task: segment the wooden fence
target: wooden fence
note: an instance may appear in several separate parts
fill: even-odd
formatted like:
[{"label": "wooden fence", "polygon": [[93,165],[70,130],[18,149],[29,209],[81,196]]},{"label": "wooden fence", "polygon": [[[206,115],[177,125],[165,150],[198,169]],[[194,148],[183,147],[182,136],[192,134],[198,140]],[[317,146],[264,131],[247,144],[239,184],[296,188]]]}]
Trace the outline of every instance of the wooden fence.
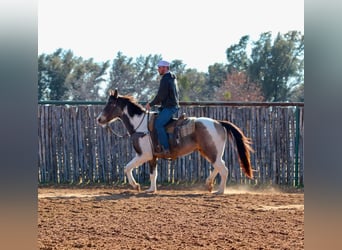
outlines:
[{"label": "wooden fence", "polygon": [[[66,105],[39,103],[38,108],[38,137],[39,141],[38,160],[38,183],[125,183],[124,167],[133,157],[135,153],[129,138],[120,138],[110,134],[96,123],[96,117],[101,112],[103,105],[81,103],[80,105]],[[245,177],[240,169],[236,153],[231,142],[227,143],[224,159],[229,170],[228,183],[274,184],[294,186],[304,186],[304,103],[298,103],[182,103],[180,112],[184,112],[189,116],[203,116],[232,122],[242,129],[246,135],[252,139],[255,152],[251,156],[255,176],[255,180],[250,180]],[[212,166],[196,152],[172,161],[158,160],[158,183],[165,182],[171,183],[204,181],[212,170]],[[149,179],[149,169],[148,164],[144,164],[132,172],[139,183],[147,183]],[[126,130],[120,122],[116,122],[110,126],[119,134],[125,134]]]}]

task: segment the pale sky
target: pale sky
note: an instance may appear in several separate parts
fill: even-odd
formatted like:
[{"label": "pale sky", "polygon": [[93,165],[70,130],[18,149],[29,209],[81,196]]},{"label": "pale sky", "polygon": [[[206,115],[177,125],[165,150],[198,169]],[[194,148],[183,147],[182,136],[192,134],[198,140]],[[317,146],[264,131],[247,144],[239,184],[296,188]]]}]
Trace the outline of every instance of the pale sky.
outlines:
[{"label": "pale sky", "polygon": [[293,30],[298,30],[304,34],[304,0],[179,0],[165,1],[159,0],[40,0],[38,7],[38,54],[45,53],[51,53],[60,48],[73,51],[76,56],[80,56],[85,59],[92,58],[97,62],[112,61],[120,50],[126,56],[133,57],[153,55],[157,54],[170,61],[177,59],[181,60],[189,68],[195,68],[199,71],[207,72],[208,66],[216,63],[227,63],[226,56],[226,49],[232,45],[237,44],[242,36],[250,34],[250,40],[254,41],[258,40],[261,33],[271,31],[274,38],[278,32],[283,33]]}]

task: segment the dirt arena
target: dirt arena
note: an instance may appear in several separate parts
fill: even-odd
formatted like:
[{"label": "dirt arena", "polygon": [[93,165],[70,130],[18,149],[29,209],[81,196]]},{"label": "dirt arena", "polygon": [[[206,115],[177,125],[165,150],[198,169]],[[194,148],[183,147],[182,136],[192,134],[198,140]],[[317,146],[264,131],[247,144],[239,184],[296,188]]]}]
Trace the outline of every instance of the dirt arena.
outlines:
[{"label": "dirt arena", "polygon": [[38,246],[40,250],[69,249],[197,249],[304,249],[304,191],[278,191],[273,188],[248,190],[242,187],[228,187],[224,195],[213,195],[204,190],[204,186],[172,186],[160,186],[157,194],[150,194],[133,191],[129,186],[113,187],[71,188],[56,188],[46,187],[38,189]]}]

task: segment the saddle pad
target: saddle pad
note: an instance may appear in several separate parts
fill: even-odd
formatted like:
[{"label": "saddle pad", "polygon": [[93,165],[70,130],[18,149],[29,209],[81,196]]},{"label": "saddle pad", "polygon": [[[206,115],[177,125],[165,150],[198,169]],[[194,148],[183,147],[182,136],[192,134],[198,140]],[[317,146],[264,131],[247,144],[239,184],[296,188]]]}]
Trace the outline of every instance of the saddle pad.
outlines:
[{"label": "saddle pad", "polygon": [[195,123],[193,119],[186,119],[186,121],[179,126],[178,129],[178,134],[180,138],[184,137],[193,133],[195,129]]}]

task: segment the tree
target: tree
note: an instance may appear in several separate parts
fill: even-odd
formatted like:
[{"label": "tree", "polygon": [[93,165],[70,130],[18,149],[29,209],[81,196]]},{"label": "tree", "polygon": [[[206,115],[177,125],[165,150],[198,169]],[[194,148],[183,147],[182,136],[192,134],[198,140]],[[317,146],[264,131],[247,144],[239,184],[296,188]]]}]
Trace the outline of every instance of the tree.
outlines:
[{"label": "tree", "polygon": [[112,66],[110,73],[110,80],[106,90],[113,89],[117,89],[123,94],[127,95],[131,95],[140,100],[144,100],[146,101],[151,98],[152,93],[156,92],[159,86],[157,76],[157,63],[162,58],[158,55],[150,55],[146,57],[141,56],[134,60],[133,58],[125,56],[120,51],[116,57],[113,61]]},{"label": "tree", "polygon": [[181,61],[183,60],[176,59],[171,62],[171,66],[170,70],[174,73],[177,75],[175,76],[180,76],[184,74],[186,70],[186,65]]},{"label": "tree", "polygon": [[262,34],[252,50],[252,61],[249,67],[249,75],[252,81],[259,83],[263,91],[265,97],[267,101],[287,101],[292,88],[301,83],[303,79],[304,62],[303,58],[304,50],[304,37],[298,31],[291,31],[284,35],[278,34],[273,44],[272,43],[270,32]]},{"label": "tree", "polygon": [[99,99],[99,92],[100,84],[105,80],[103,76],[106,74],[106,71],[109,66],[109,62],[107,62],[100,64],[93,62],[92,58],[88,60],[83,60],[82,57],[75,57],[71,50],[65,51],[63,49],[59,49],[50,55],[43,54],[38,56],[38,96],[39,100],[76,100],[74,99],[90,100]]},{"label": "tree", "polygon": [[293,88],[290,93],[289,101],[294,102],[304,102],[304,83],[301,84]]},{"label": "tree", "polygon": [[211,100],[215,99],[216,94],[218,90],[224,83],[228,71],[227,69],[227,65],[225,65],[220,63],[216,63],[214,64],[209,66],[208,69],[208,73],[206,79],[206,83],[203,87],[203,92],[206,93],[207,100]]},{"label": "tree", "polygon": [[[277,101],[304,100],[304,37],[299,31],[291,31],[283,35],[279,33],[273,41],[271,32],[262,33],[258,41],[251,43],[251,53],[248,57],[250,40],[248,35],[241,37],[238,44],[232,45],[226,50],[227,64],[215,63],[208,67],[208,73],[199,72],[195,69],[188,69],[182,60],[176,59],[171,62],[171,69],[177,76],[181,101],[200,101],[217,100],[217,96],[224,100],[259,100],[263,98],[267,101]],[[44,54],[38,56],[38,100],[91,100],[102,99],[99,90],[103,86],[106,93],[110,89],[118,89],[122,95],[132,95],[140,101],[146,101],[151,100],[158,90],[160,77],[157,71],[157,64],[161,59],[161,55],[140,56],[136,58],[128,57],[119,52],[112,62],[96,63],[91,59],[85,60],[81,57],[77,57],[69,50],[58,49],[50,55]],[[109,79],[105,77],[109,70]]]},{"label": "tree", "polygon": [[157,65],[161,58],[161,56],[159,55],[149,55],[146,57],[141,56],[137,58],[136,62],[138,63],[137,68],[138,76],[137,74],[136,85],[139,87],[134,91],[136,91],[136,95],[139,100],[146,101],[150,100],[153,94],[157,92],[159,86],[159,82],[157,69]]},{"label": "tree", "polygon": [[228,63],[228,72],[230,73],[238,71],[239,72],[243,72],[247,71],[250,64],[250,60],[248,58],[247,53],[246,51],[249,40],[249,36],[248,35],[241,37],[241,38],[238,44],[233,45],[226,50],[227,59]]},{"label": "tree", "polygon": [[104,63],[99,64],[94,62],[92,58],[84,61],[76,65],[71,73],[67,82],[68,86],[68,95],[70,100],[84,100],[86,101],[101,100],[99,92],[102,84],[105,80],[104,76],[106,73],[106,71],[109,67],[109,63],[108,61]]},{"label": "tree", "polygon": [[38,57],[38,100],[47,100],[49,97],[49,76],[47,70],[45,59],[45,55],[43,54]]},{"label": "tree", "polygon": [[184,73],[178,76],[178,82],[180,98],[181,101],[202,101],[207,100],[208,96],[208,93],[204,92],[205,87],[207,81],[206,74],[202,72],[199,72],[195,69],[187,69]]},{"label": "tree", "polygon": [[226,79],[223,85],[218,89],[217,94],[217,99],[223,101],[264,101],[264,96],[263,98],[262,92],[260,88],[257,84],[248,81],[247,73],[243,72],[233,71],[227,75]]},{"label": "tree", "polygon": [[43,54],[39,56],[38,61],[38,89],[39,91],[38,96],[40,99],[51,100],[60,100],[65,98],[66,93],[68,89],[65,83],[68,76],[72,70],[77,60],[73,55],[72,51],[64,51],[61,49],[59,49],[50,55]]},{"label": "tree", "polygon": [[227,49],[228,71],[229,75],[233,72],[246,73],[247,81],[258,84],[262,91],[266,101],[285,101],[289,100],[293,88],[299,84],[303,83],[304,59],[304,37],[299,31],[291,31],[283,35],[279,33],[273,43],[271,32],[262,33],[258,41],[254,42],[252,48],[251,57],[247,57],[247,47],[249,40],[249,36],[243,36],[237,45],[233,45]]}]

